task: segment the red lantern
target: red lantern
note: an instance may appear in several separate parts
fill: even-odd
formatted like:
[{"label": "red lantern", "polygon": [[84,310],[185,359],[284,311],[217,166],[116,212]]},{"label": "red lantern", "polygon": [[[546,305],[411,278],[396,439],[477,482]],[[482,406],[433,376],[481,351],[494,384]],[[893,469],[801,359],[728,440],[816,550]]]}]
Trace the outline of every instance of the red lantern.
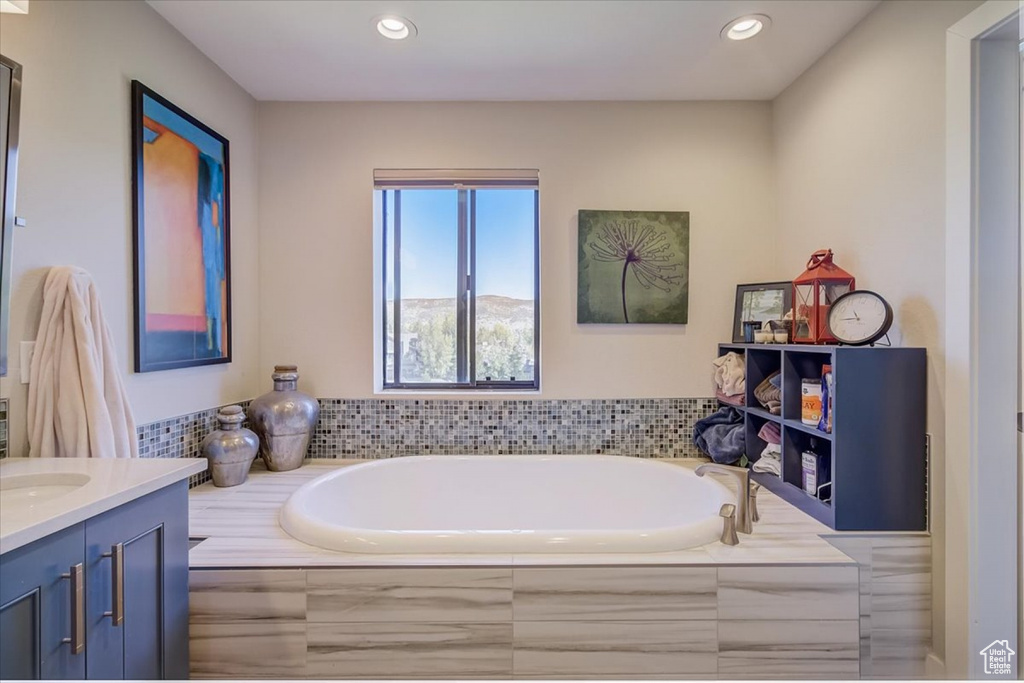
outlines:
[{"label": "red lantern", "polygon": [[833,252],[829,250],[819,250],[813,254],[808,262],[806,271],[793,281],[793,342],[814,344],[833,343],[837,341],[830,333],[828,325],[828,312],[832,303],[842,295],[855,289],[855,278],[833,262]]}]

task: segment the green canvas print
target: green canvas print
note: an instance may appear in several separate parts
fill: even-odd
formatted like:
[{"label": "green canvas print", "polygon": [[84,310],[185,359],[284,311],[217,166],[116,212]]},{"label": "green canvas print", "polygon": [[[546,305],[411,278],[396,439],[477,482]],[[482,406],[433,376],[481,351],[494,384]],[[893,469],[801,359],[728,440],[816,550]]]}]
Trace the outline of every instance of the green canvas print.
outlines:
[{"label": "green canvas print", "polygon": [[689,212],[655,212],[580,210],[578,217],[578,294],[577,323],[612,323],[685,324],[688,316]]}]

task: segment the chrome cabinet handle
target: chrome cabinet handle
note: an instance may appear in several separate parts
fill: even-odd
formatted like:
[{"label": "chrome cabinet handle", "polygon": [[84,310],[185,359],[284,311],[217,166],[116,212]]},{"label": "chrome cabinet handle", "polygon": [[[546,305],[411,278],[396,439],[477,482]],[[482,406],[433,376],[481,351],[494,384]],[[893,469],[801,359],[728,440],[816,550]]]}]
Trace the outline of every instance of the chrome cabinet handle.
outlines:
[{"label": "chrome cabinet handle", "polygon": [[105,558],[110,558],[112,562],[111,573],[111,583],[112,607],[111,611],[104,612],[102,616],[111,618],[113,627],[119,626],[123,623],[124,615],[124,543],[119,543],[112,546],[110,552],[101,554]]},{"label": "chrome cabinet handle", "polygon": [[77,655],[85,651],[85,620],[84,567],[83,563],[71,566],[68,573],[61,574],[61,579],[69,579],[71,588],[70,593],[71,637],[62,639],[62,643],[66,643],[71,645],[72,654]]}]

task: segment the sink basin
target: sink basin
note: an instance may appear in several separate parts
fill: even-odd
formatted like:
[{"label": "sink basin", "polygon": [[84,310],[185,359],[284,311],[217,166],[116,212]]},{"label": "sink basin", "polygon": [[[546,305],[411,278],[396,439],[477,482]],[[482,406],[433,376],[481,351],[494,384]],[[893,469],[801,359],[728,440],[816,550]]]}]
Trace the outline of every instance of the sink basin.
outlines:
[{"label": "sink basin", "polygon": [[40,473],[19,475],[0,476],[0,510],[14,511],[19,510],[30,510],[37,506],[64,496],[82,487],[90,481],[90,476],[82,473]]}]

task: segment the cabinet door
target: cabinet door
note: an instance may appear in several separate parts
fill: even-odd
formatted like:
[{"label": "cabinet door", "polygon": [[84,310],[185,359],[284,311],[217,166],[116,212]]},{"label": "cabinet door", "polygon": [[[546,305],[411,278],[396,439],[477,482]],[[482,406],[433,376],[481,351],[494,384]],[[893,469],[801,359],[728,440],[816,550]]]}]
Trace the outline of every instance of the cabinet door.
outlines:
[{"label": "cabinet door", "polygon": [[88,644],[90,654],[87,673],[89,679],[186,679],[188,674],[188,592],[187,483],[180,482],[86,521],[86,562],[88,585],[86,612],[89,627]]},{"label": "cabinet door", "polygon": [[0,679],[84,679],[86,671],[86,650],[84,604],[84,527],[77,525],[0,556]]}]

